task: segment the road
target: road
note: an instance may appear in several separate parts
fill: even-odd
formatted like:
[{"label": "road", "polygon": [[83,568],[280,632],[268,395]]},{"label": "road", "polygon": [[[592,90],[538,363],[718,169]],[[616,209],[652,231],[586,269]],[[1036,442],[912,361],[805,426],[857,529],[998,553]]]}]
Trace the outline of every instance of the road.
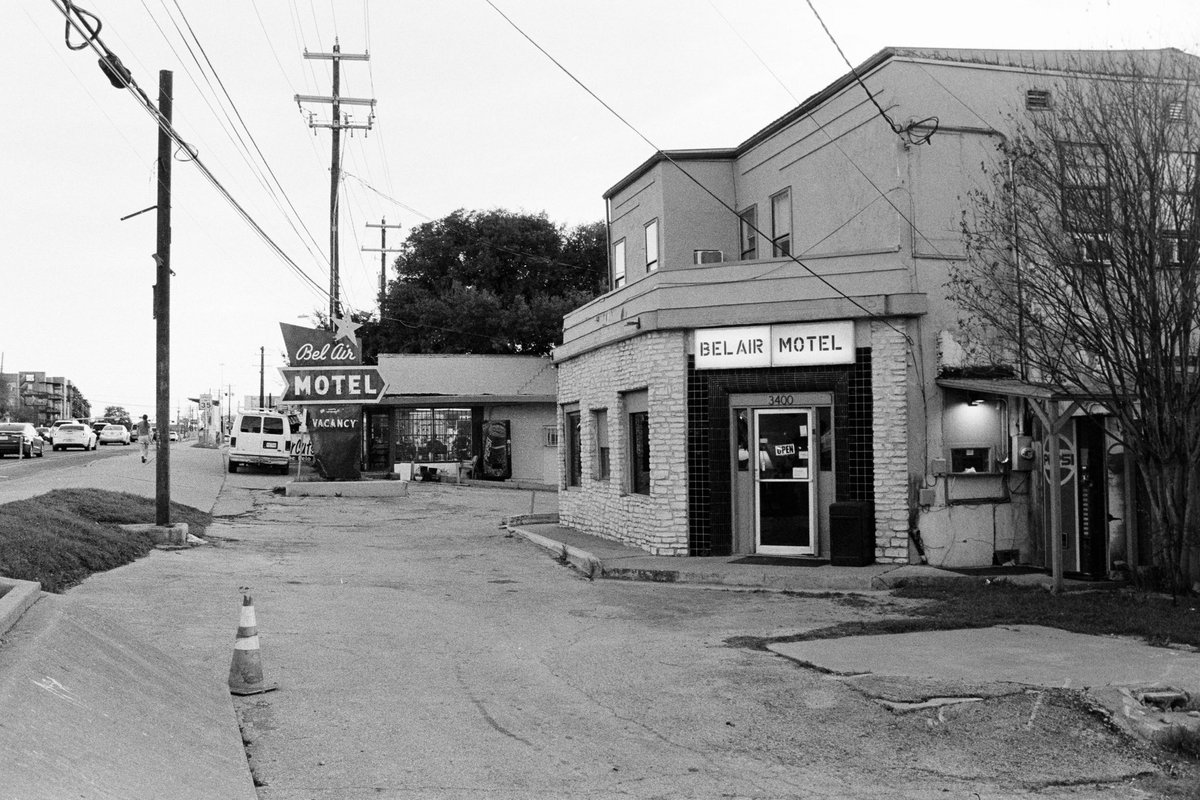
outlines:
[{"label": "road", "polygon": [[[0,503],[27,498],[58,488],[102,488],[154,497],[156,480],[155,451],[152,446],[150,461],[144,464],[140,462],[140,448],[136,443],[129,446],[117,445],[101,445],[94,452],[77,449],[54,451],[47,447],[44,457],[28,459],[0,458]],[[197,449],[192,441],[170,443],[172,458],[171,480],[173,500],[209,511],[212,505],[212,489],[193,485],[204,477],[193,473],[193,461],[197,456],[204,460],[206,470],[220,461],[217,451]],[[211,483],[211,475],[204,481]]]},{"label": "road", "polygon": [[[529,493],[415,483],[402,499],[290,498],[273,493],[278,475],[226,475],[211,547],[160,553],[89,580],[71,592],[122,618],[177,657],[191,660],[221,682],[227,676],[243,590],[255,599],[266,680],[280,682],[279,691],[235,700],[261,800],[344,798],[968,798],[1129,798],[1162,796],[1151,754],[1114,733],[1079,703],[1077,695],[961,681],[929,684],[841,679],[738,643],[900,610],[890,596],[799,596],[632,582],[590,581],[529,543],[497,529],[500,517],[529,510]],[[971,702],[920,707],[919,702],[938,696],[969,697]],[[884,701],[912,701],[917,708],[887,706]]]}]

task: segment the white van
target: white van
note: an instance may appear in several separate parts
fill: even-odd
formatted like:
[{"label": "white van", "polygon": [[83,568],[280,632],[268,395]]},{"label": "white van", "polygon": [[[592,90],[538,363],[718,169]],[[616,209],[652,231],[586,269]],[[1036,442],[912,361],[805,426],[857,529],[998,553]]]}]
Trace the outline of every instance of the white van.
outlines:
[{"label": "white van", "polygon": [[276,468],[282,475],[287,473],[293,449],[293,443],[299,439],[300,421],[295,415],[284,414],[269,410],[249,410],[237,413],[229,435],[228,468],[229,473],[236,473],[239,467],[253,464]]}]

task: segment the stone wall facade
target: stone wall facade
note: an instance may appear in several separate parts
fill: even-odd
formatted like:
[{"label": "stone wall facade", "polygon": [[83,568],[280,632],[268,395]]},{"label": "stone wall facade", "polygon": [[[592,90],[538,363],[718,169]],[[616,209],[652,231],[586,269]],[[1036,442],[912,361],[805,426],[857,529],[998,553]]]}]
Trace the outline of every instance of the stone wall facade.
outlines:
[{"label": "stone wall facade", "polygon": [[908,362],[908,342],[903,330],[904,320],[874,321],[870,323],[871,336],[873,401],[872,410],[874,441],[874,499],[876,534],[876,561],[888,563],[909,563],[909,422],[908,390],[910,377]]},{"label": "stone wall facade", "polygon": [[[681,331],[652,332],[588,352],[558,364],[558,422],[561,442],[565,443],[565,409],[577,404],[581,417],[581,486],[566,486],[568,448],[559,447],[559,522],[587,533],[636,545],[655,555],[688,555],[687,461],[687,334]],[[627,392],[647,391],[650,446],[650,493],[646,495],[630,492],[630,437],[625,400]],[[597,443],[595,411],[607,411],[610,475],[605,479],[597,475]]]}]

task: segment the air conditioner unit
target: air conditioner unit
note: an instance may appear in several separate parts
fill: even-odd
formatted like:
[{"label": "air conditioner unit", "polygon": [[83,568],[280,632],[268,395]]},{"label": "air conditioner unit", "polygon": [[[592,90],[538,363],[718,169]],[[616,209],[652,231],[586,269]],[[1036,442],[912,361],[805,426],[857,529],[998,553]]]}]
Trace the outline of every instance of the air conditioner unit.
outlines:
[{"label": "air conditioner unit", "polygon": [[694,251],[694,264],[703,264],[720,263],[724,261],[723,251],[714,249],[698,249]]}]

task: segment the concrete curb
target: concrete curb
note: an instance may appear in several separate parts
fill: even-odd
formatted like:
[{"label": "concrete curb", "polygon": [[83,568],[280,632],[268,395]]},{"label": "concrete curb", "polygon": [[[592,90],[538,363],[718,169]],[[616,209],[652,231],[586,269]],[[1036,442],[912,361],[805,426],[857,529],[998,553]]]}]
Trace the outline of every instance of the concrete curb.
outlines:
[{"label": "concrete curb", "polygon": [[0,637],[8,632],[16,622],[41,596],[41,583],[34,581],[29,581],[7,578],[0,575]]},{"label": "concrete curb", "polygon": [[166,526],[162,526],[154,524],[123,524],[118,526],[123,530],[134,532],[149,533],[157,545],[173,545],[180,546],[189,544],[188,523],[176,523]]},{"label": "concrete curb", "polygon": [[599,559],[589,552],[521,528],[505,524],[504,526],[512,533],[520,535],[535,544],[548,550],[559,554],[559,559],[570,563],[586,575],[590,580],[602,576],[602,565]]}]

